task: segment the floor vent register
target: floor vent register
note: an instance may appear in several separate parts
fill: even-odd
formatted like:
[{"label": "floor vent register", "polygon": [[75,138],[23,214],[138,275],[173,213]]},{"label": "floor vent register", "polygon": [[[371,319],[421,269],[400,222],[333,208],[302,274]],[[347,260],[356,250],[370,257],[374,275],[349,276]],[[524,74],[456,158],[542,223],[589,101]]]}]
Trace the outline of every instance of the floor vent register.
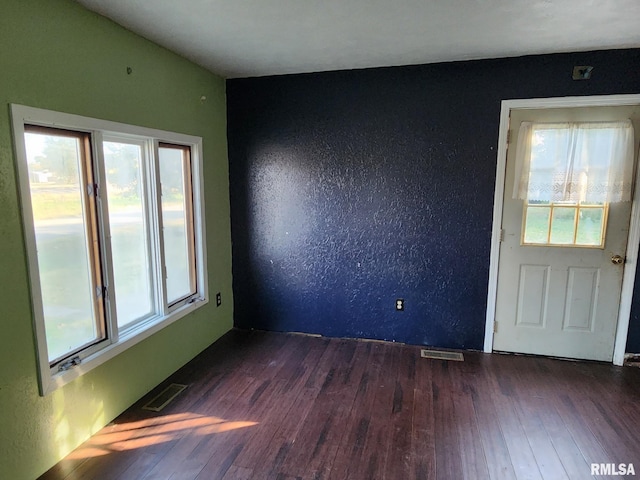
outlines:
[{"label": "floor vent register", "polygon": [[421,357],[424,358],[435,359],[439,360],[460,361],[464,361],[463,353],[455,352],[445,351],[426,349],[421,349]]},{"label": "floor vent register", "polygon": [[177,384],[171,384],[146,404],[141,409],[157,412],[161,411],[163,409],[185,389],[187,388],[187,385]]}]

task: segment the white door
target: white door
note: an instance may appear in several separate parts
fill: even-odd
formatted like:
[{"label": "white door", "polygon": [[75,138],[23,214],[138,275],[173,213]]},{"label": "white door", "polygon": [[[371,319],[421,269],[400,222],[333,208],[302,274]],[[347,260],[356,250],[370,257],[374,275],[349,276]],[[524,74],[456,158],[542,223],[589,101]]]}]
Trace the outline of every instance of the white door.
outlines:
[{"label": "white door", "polygon": [[[605,361],[612,360],[630,218],[631,202],[613,203],[608,205],[552,204],[534,204],[512,198],[515,169],[516,142],[521,122],[586,122],[632,119],[635,131],[640,133],[640,107],[586,107],[566,109],[511,110],[510,128],[502,222],[502,239],[500,250],[493,350]],[[597,247],[567,246],[568,243],[598,243],[598,222],[603,224],[601,245]],[[639,151],[637,133],[634,152]]]}]

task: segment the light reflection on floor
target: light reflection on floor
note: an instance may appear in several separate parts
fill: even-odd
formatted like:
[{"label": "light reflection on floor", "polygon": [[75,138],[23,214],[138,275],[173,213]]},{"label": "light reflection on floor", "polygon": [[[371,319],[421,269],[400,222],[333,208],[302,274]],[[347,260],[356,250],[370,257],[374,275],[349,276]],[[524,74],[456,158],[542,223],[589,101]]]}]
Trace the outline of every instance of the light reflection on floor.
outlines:
[{"label": "light reflection on floor", "polygon": [[146,447],[178,439],[187,435],[210,435],[257,425],[258,422],[246,421],[232,421],[212,416],[207,416],[191,413],[171,414],[133,422],[109,425],[99,432],[69,455],[67,459],[79,459],[107,455],[111,453]]}]

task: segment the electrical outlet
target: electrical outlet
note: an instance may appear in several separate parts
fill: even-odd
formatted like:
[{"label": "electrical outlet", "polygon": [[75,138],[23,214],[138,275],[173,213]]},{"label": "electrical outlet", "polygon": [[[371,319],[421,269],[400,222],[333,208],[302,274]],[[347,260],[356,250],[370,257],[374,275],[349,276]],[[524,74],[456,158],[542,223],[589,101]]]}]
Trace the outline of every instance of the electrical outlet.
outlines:
[{"label": "electrical outlet", "polygon": [[397,311],[404,311],[404,299],[396,299],[396,302],[395,307]]},{"label": "electrical outlet", "polygon": [[572,73],[572,80],[587,80],[591,79],[592,72],[594,67],[592,66],[574,66]]},{"label": "electrical outlet", "polygon": [[219,291],[216,295],[216,305],[217,307],[221,306],[222,301],[221,297],[221,293]]}]

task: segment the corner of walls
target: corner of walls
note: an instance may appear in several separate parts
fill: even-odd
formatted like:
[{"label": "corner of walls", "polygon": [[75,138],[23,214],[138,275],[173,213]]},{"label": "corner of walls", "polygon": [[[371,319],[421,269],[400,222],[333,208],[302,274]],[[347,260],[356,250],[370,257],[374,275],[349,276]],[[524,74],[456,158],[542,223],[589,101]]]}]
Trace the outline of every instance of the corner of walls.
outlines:
[{"label": "corner of walls", "polygon": [[[0,273],[2,286],[0,290],[2,342],[0,353],[0,435],[0,478],[36,478],[160,382],[232,328],[232,305],[229,182],[227,153],[225,81],[188,61],[128,31],[72,1],[22,0],[6,2],[0,17],[0,31],[2,86],[0,93]],[[220,290],[225,301],[218,309],[213,302],[162,330],[115,358],[49,395],[41,397],[38,392],[29,285],[12,143],[9,107],[11,103],[21,104],[103,119],[196,135],[203,137],[208,264],[210,297]]]}]

